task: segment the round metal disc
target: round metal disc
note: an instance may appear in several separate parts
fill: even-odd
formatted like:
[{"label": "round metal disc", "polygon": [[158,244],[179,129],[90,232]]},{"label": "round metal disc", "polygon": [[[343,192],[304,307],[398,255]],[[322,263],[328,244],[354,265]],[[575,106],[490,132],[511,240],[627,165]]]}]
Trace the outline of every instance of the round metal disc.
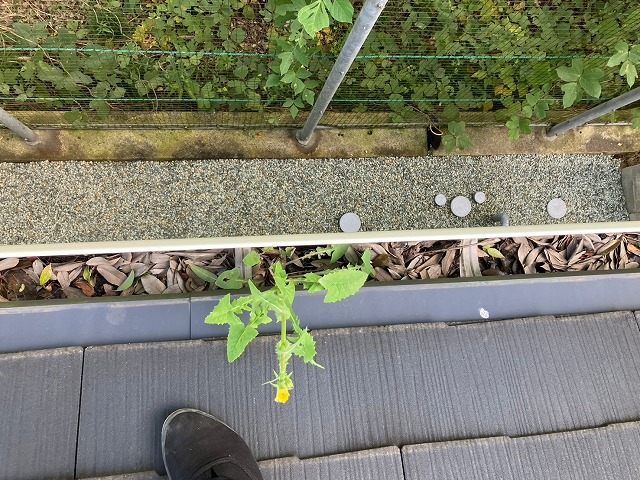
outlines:
[{"label": "round metal disc", "polygon": [[352,212],[350,212],[345,214],[341,217],[339,222],[341,230],[347,233],[351,233],[358,232],[361,227],[361,221],[358,215]]},{"label": "round metal disc", "polygon": [[451,210],[456,216],[460,217],[464,217],[468,215],[471,211],[472,206],[470,201],[467,197],[461,196],[456,196],[451,202]]},{"label": "round metal disc", "polygon": [[566,204],[563,200],[559,198],[555,198],[550,201],[547,206],[547,210],[550,216],[555,219],[561,219],[565,216],[567,212],[567,208]]},{"label": "round metal disc", "polygon": [[436,205],[440,206],[444,206],[446,203],[446,196],[442,194],[439,194],[435,196],[435,201]]},{"label": "round metal disc", "polygon": [[484,192],[480,191],[479,191],[474,194],[474,201],[475,199],[476,203],[481,204],[485,202],[486,200],[486,196]]}]

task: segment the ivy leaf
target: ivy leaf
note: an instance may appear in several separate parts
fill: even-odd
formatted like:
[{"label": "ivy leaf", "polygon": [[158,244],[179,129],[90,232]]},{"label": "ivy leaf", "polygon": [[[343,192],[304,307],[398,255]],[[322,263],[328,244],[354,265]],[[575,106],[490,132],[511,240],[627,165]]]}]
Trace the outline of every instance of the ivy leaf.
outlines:
[{"label": "ivy leaf", "polygon": [[215,284],[216,280],[218,279],[217,275],[199,266],[193,264],[189,264],[189,267],[195,275],[206,282],[211,284]]},{"label": "ivy leaf", "polygon": [[349,0],[334,0],[330,4],[329,11],[331,15],[335,20],[340,22],[351,23],[354,13],[354,9],[352,5]]},{"label": "ivy leaf", "polygon": [[121,284],[116,290],[117,291],[121,292],[129,288],[133,285],[135,278],[135,272],[132,270],[128,276]]},{"label": "ivy leaf", "polygon": [[240,357],[248,345],[258,334],[257,328],[250,326],[246,326],[241,322],[232,324],[230,327],[227,343],[227,354],[229,363],[233,362]]},{"label": "ivy leaf", "polygon": [[327,290],[327,294],[324,300],[325,303],[334,303],[344,299],[357,293],[367,280],[368,274],[360,270],[350,269],[344,270],[337,270],[325,275],[319,279],[319,283]]},{"label": "ivy leaf", "polygon": [[335,263],[341,259],[345,254],[349,248],[349,244],[341,244],[337,245],[332,245],[333,251],[331,255],[331,263]]},{"label": "ivy leaf", "polygon": [[456,139],[453,135],[449,134],[442,136],[442,142],[444,146],[447,153],[452,153],[456,146]]},{"label": "ivy leaf", "polygon": [[214,309],[205,319],[205,323],[219,325],[231,325],[242,322],[236,311],[237,310],[231,302],[231,298],[230,294],[226,294],[219,302]]},{"label": "ivy leaf", "polygon": [[241,279],[240,272],[238,269],[234,268],[235,269],[228,270],[221,273],[215,281],[215,285],[222,289],[239,289],[243,287],[245,283],[245,281]]},{"label": "ivy leaf", "polygon": [[322,0],[317,0],[300,9],[297,16],[298,20],[302,25],[305,31],[312,37],[318,32],[330,25],[330,20]]},{"label": "ivy leaf", "polygon": [[573,82],[572,83],[568,83],[561,86],[561,90],[564,92],[563,101],[563,107],[566,108],[571,107],[577,99],[578,92],[578,88],[577,83]]},{"label": "ivy leaf", "polygon": [[243,262],[247,267],[252,267],[258,265],[260,262],[260,256],[256,250],[252,251],[244,257]]}]

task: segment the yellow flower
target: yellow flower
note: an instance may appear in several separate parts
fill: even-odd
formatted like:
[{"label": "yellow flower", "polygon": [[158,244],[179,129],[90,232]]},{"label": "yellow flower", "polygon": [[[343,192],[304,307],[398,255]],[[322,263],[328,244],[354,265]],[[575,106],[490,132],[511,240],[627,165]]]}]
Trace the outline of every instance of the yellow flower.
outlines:
[{"label": "yellow flower", "polygon": [[280,388],[278,388],[277,393],[275,398],[275,402],[281,403],[285,403],[289,400],[290,394],[288,390]]}]

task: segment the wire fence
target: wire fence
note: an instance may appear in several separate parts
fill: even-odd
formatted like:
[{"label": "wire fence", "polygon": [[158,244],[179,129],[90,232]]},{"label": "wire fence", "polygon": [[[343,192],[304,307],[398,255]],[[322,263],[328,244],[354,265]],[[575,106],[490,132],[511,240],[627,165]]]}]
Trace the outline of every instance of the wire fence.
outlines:
[{"label": "wire fence", "polygon": [[[116,128],[235,127],[301,126],[349,33],[349,24],[335,23],[312,38],[295,31],[296,2],[288,0],[5,0],[0,7],[0,106],[34,127]],[[630,47],[640,44],[640,6],[636,0],[575,1],[550,0],[390,0],[321,122],[331,126],[420,125],[463,119],[472,124],[503,123],[528,106],[541,108],[538,117],[557,122],[629,90],[629,79],[607,63],[622,43]],[[575,99],[569,109],[562,109],[568,82],[560,77],[557,68],[565,68],[577,75]],[[363,2],[353,1],[357,13]]]}]

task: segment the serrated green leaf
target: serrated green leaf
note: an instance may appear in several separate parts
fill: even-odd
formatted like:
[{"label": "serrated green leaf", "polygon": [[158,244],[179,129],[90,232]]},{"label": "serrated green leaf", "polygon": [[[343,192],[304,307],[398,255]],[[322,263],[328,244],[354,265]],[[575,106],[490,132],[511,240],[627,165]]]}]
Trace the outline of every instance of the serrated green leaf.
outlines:
[{"label": "serrated green leaf", "polygon": [[217,275],[199,266],[193,264],[189,264],[189,267],[195,275],[204,281],[214,285],[217,279],[219,279]]},{"label": "serrated green leaf", "polygon": [[215,281],[215,285],[222,289],[240,289],[245,285],[245,281],[241,279],[240,271],[235,268],[234,269],[228,270],[221,273]]},{"label": "serrated green leaf", "polygon": [[260,256],[258,252],[254,250],[253,250],[242,259],[243,263],[248,267],[252,267],[258,265],[260,262]]},{"label": "serrated green leaf", "polygon": [[252,326],[246,326],[241,323],[235,323],[230,326],[229,334],[227,340],[227,354],[229,363],[233,362],[242,355],[249,343],[258,336],[258,329]]},{"label": "serrated green leaf", "polygon": [[307,329],[297,331],[299,337],[298,339],[291,348],[293,354],[303,359],[305,363],[309,363],[321,368],[324,368],[314,361],[316,354],[316,343],[314,339]]},{"label": "serrated green leaf", "polygon": [[298,20],[308,34],[312,37],[318,32],[330,25],[330,20],[325,6],[321,0],[317,0],[300,9],[297,16]]},{"label": "serrated green leaf", "polygon": [[352,5],[349,0],[334,0],[330,3],[329,12],[335,20],[340,22],[351,23],[354,13],[354,9]]},{"label": "serrated green leaf", "polygon": [[39,277],[39,284],[44,287],[51,279],[53,275],[51,263],[44,268]]},{"label": "serrated green leaf", "polygon": [[333,251],[331,255],[331,263],[335,263],[341,259],[342,258],[343,258],[349,247],[349,244],[340,244],[338,245],[332,245]]},{"label": "serrated green leaf", "polygon": [[135,279],[135,272],[132,270],[127,277],[120,285],[116,290],[117,291],[121,292],[129,288],[134,285],[133,284]]},{"label": "serrated green leaf", "polygon": [[327,290],[327,294],[324,300],[325,303],[333,303],[344,299],[357,293],[367,280],[368,274],[360,270],[350,269],[342,269],[333,271],[319,279],[319,283]]},{"label": "serrated green leaf", "polygon": [[230,294],[226,294],[219,302],[214,309],[205,319],[205,323],[219,325],[231,325],[237,323],[243,323],[237,313],[237,310],[231,302],[231,298]]},{"label": "serrated green leaf", "polygon": [[499,259],[503,259],[505,258],[503,254],[500,251],[493,247],[489,246],[482,247],[485,252],[493,258]]},{"label": "serrated green leaf", "polygon": [[453,135],[449,134],[442,136],[442,144],[444,145],[446,153],[452,153],[456,146],[456,139]]},{"label": "serrated green leaf", "polygon": [[372,253],[370,249],[368,249],[363,252],[361,259],[361,267],[362,271],[366,273],[368,276],[375,277],[375,271],[372,265],[371,259],[372,257]]},{"label": "serrated green leaf", "polygon": [[472,147],[473,143],[470,137],[466,133],[461,135],[456,139],[456,143],[457,147],[461,150]]}]

